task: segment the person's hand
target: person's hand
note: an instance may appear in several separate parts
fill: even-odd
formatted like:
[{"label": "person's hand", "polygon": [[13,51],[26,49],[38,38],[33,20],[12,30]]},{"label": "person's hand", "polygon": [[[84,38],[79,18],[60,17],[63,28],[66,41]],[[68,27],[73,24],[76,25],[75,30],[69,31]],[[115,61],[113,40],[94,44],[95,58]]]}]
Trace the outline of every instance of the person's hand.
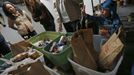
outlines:
[{"label": "person's hand", "polygon": [[101,16],[102,15],[100,10],[96,10],[95,12],[95,16]]},{"label": "person's hand", "polygon": [[101,11],[101,12],[104,17],[108,17],[110,12],[109,11],[108,9],[104,9],[104,7]]},{"label": "person's hand", "polygon": [[58,30],[58,32],[62,32],[63,28],[62,29],[62,24],[60,24]]},{"label": "person's hand", "polygon": [[110,35],[107,28],[100,28],[99,33],[101,35],[107,38],[110,36]]},{"label": "person's hand", "polygon": [[85,5],[84,5],[80,8],[81,12],[81,15],[84,15],[82,16],[86,15],[85,9]]}]

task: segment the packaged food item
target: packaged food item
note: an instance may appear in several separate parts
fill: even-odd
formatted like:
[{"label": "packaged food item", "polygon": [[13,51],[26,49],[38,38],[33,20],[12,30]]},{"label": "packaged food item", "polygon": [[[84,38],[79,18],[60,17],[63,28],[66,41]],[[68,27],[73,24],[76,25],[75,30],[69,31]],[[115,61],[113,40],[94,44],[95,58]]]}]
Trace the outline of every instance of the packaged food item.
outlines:
[{"label": "packaged food item", "polygon": [[40,55],[36,50],[29,48],[30,49],[26,52],[21,53],[17,55],[13,58],[10,60],[14,62],[18,62],[23,60],[27,58],[30,58],[34,60],[39,57],[40,57]]},{"label": "packaged food item", "polygon": [[37,58],[40,56],[38,52],[36,51],[32,51],[34,52],[30,52],[29,55],[30,58],[35,60]]},{"label": "packaged food item", "polygon": [[38,41],[39,42],[34,43],[34,46],[42,48],[46,46],[51,42],[53,41],[48,38],[46,38],[46,39]]},{"label": "packaged food item", "polygon": [[13,62],[18,62],[25,59],[26,58],[28,58],[28,53],[24,52],[22,53],[21,53],[17,55],[13,58],[12,59]]},{"label": "packaged food item", "polygon": [[65,45],[67,45],[68,40],[66,36],[61,36],[59,41],[57,42],[53,42],[53,43],[49,51],[55,54],[56,53],[58,53],[62,51]]}]

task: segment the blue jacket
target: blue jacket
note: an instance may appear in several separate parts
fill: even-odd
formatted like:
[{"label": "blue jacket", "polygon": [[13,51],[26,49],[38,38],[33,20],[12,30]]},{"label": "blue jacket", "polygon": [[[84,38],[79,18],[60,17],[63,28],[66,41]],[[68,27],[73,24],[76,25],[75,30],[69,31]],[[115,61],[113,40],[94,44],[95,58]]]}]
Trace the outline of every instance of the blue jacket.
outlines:
[{"label": "blue jacket", "polygon": [[116,15],[118,14],[111,11],[109,16],[108,17],[98,16],[92,16],[87,14],[85,17],[85,19],[97,21],[95,22],[98,22],[98,25],[101,26],[108,26],[109,27],[109,31],[111,34],[117,29],[121,26],[119,25],[123,25],[122,24],[118,15]]}]

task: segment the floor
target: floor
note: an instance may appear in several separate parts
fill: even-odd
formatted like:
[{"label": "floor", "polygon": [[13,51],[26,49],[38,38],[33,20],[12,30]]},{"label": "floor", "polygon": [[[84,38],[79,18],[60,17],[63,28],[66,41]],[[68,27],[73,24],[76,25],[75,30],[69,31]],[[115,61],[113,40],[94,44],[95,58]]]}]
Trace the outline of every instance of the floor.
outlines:
[{"label": "floor", "polygon": [[124,52],[124,58],[121,65],[120,65],[117,75],[131,75],[131,68],[132,64],[134,61],[134,38],[133,40],[134,36],[134,33],[133,28],[134,30],[133,26],[134,28],[134,23],[127,23],[126,20],[127,20],[126,16],[127,16],[132,12],[134,12],[133,8],[134,10],[134,5],[129,5],[125,7],[119,7],[119,8],[118,12],[121,19],[124,25],[126,33],[125,45],[124,49],[125,47]]}]

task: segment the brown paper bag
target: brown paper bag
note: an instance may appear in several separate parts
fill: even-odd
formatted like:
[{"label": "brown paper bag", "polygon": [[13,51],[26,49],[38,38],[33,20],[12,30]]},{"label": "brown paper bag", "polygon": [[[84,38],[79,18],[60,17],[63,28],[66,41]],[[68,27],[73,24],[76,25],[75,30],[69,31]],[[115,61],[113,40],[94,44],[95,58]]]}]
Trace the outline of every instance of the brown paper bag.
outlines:
[{"label": "brown paper bag", "polygon": [[10,48],[11,46],[11,50],[13,54],[13,56],[15,56],[20,53],[24,52],[28,50],[28,47],[32,46],[30,43],[24,40],[25,41],[21,41],[17,43],[11,44]]},{"label": "brown paper bag", "polygon": [[108,40],[101,48],[101,51],[99,57],[99,61],[102,67],[106,69],[111,69],[113,64],[113,62],[121,51],[122,51],[123,46],[124,46],[120,39],[118,38],[118,34],[114,33],[113,34]]},{"label": "brown paper bag", "polygon": [[44,68],[43,64],[39,61],[36,62],[22,66],[23,67],[19,66],[21,67],[18,67],[18,69],[10,72],[7,74],[18,75],[50,75],[48,71]]},{"label": "brown paper bag", "polygon": [[74,61],[81,65],[91,69],[96,70],[97,69],[97,65],[96,64],[95,59],[97,59],[97,54],[94,49],[93,44],[93,40],[92,42],[93,38],[92,34],[93,34],[91,29],[83,29],[76,31],[73,35],[71,40],[71,44],[73,49],[74,57]]}]

